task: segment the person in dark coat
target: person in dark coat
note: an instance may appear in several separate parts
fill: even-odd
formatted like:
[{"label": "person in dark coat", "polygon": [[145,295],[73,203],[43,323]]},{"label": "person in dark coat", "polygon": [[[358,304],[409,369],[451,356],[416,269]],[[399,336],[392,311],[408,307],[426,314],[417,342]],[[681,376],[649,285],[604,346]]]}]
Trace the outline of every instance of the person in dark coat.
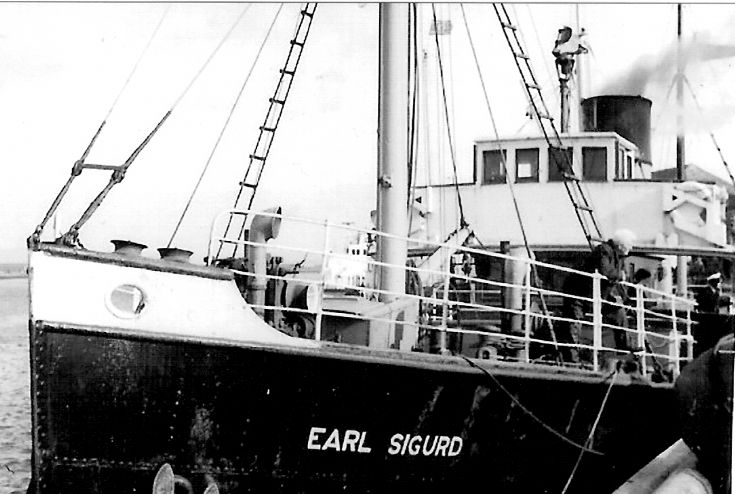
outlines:
[{"label": "person in dark coat", "polygon": [[[599,272],[603,277],[600,284],[601,291],[603,323],[627,328],[627,319],[624,306],[627,299],[627,292],[620,283],[623,279],[624,259],[628,254],[635,240],[634,234],[628,230],[619,230],[611,239],[594,247],[590,255],[586,258],[581,270],[590,273]],[[557,342],[578,344],[583,325],[581,321],[585,320],[585,313],[590,307],[590,302],[571,297],[564,297],[562,315],[574,321],[560,324],[556,332]],[[578,297],[591,298],[593,294],[592,278],[574,273],[568,276],[562,289],[564,293]],[[570,362],[579,362],[579,349],[570,347],[560,347],[563,360]],[[627,334],[624,330],[614,330],[616,347],[628,350]]]},{"label": "person in dark coat", "polygon": [[717,313],[720,307],[729,305],[729,298],[721,296],[721,273],[718,272],[712,275],[707,278],[707,285],[698,292],[696,296],[697,310],[701,312],[713,313]]}]

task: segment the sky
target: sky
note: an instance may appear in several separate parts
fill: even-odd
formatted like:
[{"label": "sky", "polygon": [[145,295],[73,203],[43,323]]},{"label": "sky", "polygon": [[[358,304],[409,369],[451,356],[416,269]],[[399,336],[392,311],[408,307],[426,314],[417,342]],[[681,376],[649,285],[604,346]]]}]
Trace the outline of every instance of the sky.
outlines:
[{"label": "sky", "polygon": [[[174,111],[82,231],[79,238],[88,249],[111,250],[110,239],[132,239],[155,248],[165,246],[193,188],[211,154],[211,163],[174,244],[203,256],[213,216],[232,205],[288,49],[298,16],[299,4],[285,4],[277,17],[278,3],[0,3],[0,167],[0,262],[24,262],[26,238],[34,229],[110,109],[109,119],[86,161],[101,164],[121,164],[170,108]],[[378,51],[378,4],[320,4],[268,161],[254,206],[282,206],[285,214],[366,225],[375,206]],[[511,7],[551,109],[557,106],[552,50],[559,27],[583,25],[591,51],[581,62],[583,97],[612,92],[643,95],[653,100],[653,161],[656,168],[674,165],[675,107],[671,86],[677,10],[674,4],[609,4],[515,4]],[[525,116],[526,104],[508,48],[489,4],[467,4],[468,35],[459,4],[437,4],[437,17],[452,20],[452,32],[441,40],[459,180],[471,177],[473,140],[494,136],[469,42],[473,41],[501,138],[533,130]],[[713,132],[726,158],[735,164],[735,96],[732,91],[735,5],[684,5],[684,34],[688,57],[687,77],[695,91],[702,115],[688,92],[685,96],[688,160],[720,175],[727,176],[709,135]],[[87,170],[75,181],[59,211],[56,224],[65,231],[109,179],[109,172]],[[452,177],[445,130],[425,124],[426,148],[434,158],[418,180],[447,181]],[[426,37],[422,61],[427,117],[440,122],[437,81],[427,79],[436,71],[433,39]],[[245,79],[248,83],[227,127],[222,130]],[[198,77],[194,78],[229,30],[233,30]],[[421,28],[427,34],[431,12],[423,10]],[[274,20],[273,29],[264,45],[265,34]]]}]

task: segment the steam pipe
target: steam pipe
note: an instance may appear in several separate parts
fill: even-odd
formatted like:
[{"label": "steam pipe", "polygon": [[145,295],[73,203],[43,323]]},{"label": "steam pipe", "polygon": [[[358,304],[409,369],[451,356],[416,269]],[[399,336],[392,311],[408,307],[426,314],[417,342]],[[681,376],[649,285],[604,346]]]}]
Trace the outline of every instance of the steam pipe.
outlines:
[{"label": "steam pipe", "polygon": [[[256,245],[248,245],[247,252],[247,261],[248,271],[256,275],[250,278],[247,295],[247,301],[252,304],[261,306],[265,304],[265,293],[267,285],[266,270],[266,252],[265,245],[267,241],[278,236],[282,218],[263,215],[256,213],[252,220],[248,234],[248,240]],[[265,213],[280,215],[282,211],[281,207],[275,207],[264,210]],[[254,307],[253,310],[260,315],[264,315],[264,308]]]}]

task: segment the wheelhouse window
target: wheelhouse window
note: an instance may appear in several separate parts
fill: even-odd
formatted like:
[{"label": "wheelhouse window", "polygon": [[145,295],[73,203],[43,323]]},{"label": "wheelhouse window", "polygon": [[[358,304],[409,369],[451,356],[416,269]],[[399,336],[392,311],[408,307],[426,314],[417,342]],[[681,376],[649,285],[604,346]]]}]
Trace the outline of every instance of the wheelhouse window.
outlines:
[{"label": "wheelhouse window", "polygon": [[591,181],[603,181],[607,180],[607,148],[603,147],[582,147],[583,169],[583,179]]},{"label": "wheelhouse window", "polygon": [[[618,148],[616,156],[615,167],[615,179],[625,179],[624,169],[625,155],[624,149]],[[618,147],[617,143],[615,147]]]},{"label": "wheelhouse window", "polygon": [[539,182],[539,148],[531,148],[529,149],[517,149],[515,154],[516,158],[516,182]]},{"label": "wheelhouse window", "polygon": [[562,181],[563,179],[562,174],[560,170],[560,166],[567,171],[567,173],[573,174],[573,152],[571,147],[565,149],[549,148],[548,173],[548,179],[550,182],[555,181]]},{"label": "wheelhouse window", "polygon": [[633,161],[631,157],[632,156],[627,156],[626,158],[627,178],[632,179],[633,179]]},{"label": "wheelhouse window", "polygon": [[505,176],[506,172],[504,164],[506,156],[506,151],[502,149],[502,155],[500,150],[487,150],[482,152],[483,172],[483,184],[496,183],[501,183],[505,182]]}]

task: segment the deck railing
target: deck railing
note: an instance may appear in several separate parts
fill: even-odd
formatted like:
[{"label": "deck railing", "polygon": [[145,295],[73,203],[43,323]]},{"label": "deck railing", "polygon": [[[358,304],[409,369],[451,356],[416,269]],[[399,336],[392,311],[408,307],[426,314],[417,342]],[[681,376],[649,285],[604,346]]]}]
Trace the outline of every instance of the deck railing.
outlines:
[{"label": "deck railing", "polygon": [[[622,303],[603,299],[604,276],[479,248],[398,237],[357,227],[263,212],[229,210],[224,212],[212,223],[208,260],[219,244],[234,244],[249,249],[266,249],[272,259],[283,260],[283,264],[302,262],[299,273],[234,269],[235,273],[247,280],[298,285],[303,292],[300,304],[291,302],[251,303],[253,308],[266,315],[279,329],[288,330],[283,321],[313,321],[313,334],[306,330],[306,336],[316,339],[335,339],[339,331],[325,335],[325,320],[338,320],[346,324],[364,321],[363,330],[371,333],[365,344],[387,348],[406,348],[402,341],[412,349],[419,347],[442,353],[452,350],[479,356],[498,353],[496,348],[507,348],[497,357],[526,362],[553,360],[567,348],[582,354],[581,362],[571,363],[598,372],[617,357],[634,354],[644,375],[663,370],[677,376],[682,363],[693,358],[692,316],[693,301],[639,285],[619,282],[631,296]],[[369,255],[348,254],[347,246],[357,238],[368,239],[371,246],[379,237],[402,241],[408,248],[444,258],[442,270],[422,268],[422,257],[405,266],[388,265]],[[214,236],[217,226],[231,214],[277,218],[281,223],[281,236],[266,243]],[[530,284],[532,266],[552,279],[575,274],[591,286],[591,292],[582,296]],[[404,272],[408,286],[415,287],[408,293],[395,293],[380,289],[373,280],[381,269],[396,269]],[[631,348],[618,348],[611,342],[614,331],[626,334]],[[584,309],[584,317],[572,316],[567,308],[575,302]],[[624,313],[623,324],[618,324],[605,314],[616,311]],[[568,329],[571,324],[580,327],[577,341],[569,340]],[[459,348],[448,341],[453,336],[462,340]],[[474,341],[464,348],[464,339]],[[549,308],[545,315],[541,309],[544,304]],[[282,315],[279,323],[272,314]]]}]

